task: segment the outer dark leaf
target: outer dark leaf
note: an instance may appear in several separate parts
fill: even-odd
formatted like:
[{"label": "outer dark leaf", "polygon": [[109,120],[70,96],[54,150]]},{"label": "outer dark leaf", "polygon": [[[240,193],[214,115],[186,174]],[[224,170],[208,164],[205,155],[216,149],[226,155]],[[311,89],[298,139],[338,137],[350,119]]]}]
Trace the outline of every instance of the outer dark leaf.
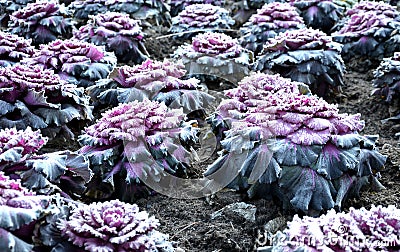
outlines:
[{"label": "outer dark leaf", "polygon": [[288,167],[282,166],[282,175],[279,184],[286,193],[288,193],[288,197],[294,208],[307,212],[310,210],[315,210],[319,211],[323,209],[329,209],[334,207],[334,199],[336,192],[331,182],[320,175],[312,169],[299,167]]}]

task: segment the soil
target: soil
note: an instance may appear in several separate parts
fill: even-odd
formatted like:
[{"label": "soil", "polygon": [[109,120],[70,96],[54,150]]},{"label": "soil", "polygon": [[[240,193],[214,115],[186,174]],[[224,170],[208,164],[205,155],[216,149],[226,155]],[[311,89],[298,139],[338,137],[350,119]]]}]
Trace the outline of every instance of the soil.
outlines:
[{"label": "soil", "polygon": [[[260,244],[256,241],[259,234],[264,232],[264,225],[270,221],[283,218],[284,222],[291,219],[295,213],[285,212],[275,202],[262,199],[249,199],[244,195],[224,189],[211,197],[187,200],[170,198],[162,195],[156,195],[141,199],[136,202],[142,209],[159,219],[161,224],[159,230],[170,235],[170,239],[175,242],[183,250],[192,252],[201,251],[254,251]],[[359,198],[346,200],[342,210],[346,211],[351,207],[358,208],[362,207],[369,208],[373,205],[381,205],[386,206],[391,204],[400,207],[400,149],[398,145],[398,139],[394,136],[400,129],[399,125],[391,122],[384,124],[380,121],[389,117],[388,106],[377,98],[369,96],[372,90],[372,69],[365,73],[360,73],[350,70],[345,74],[345,82],[347,86],[343,88],[342,94],[336,97],[333,102],[337,103],[341,112],[352,113],[361,113],[366,125],[362,134],[368,135],[380,134],[378,145],[380,152],[388,156],[386,167],[381,174],[380,182],[387,188],[379,192],[363,190]],[[169,36],[165,36],[166,28],[158,31],[147,30],[146,47],[152,59],[161,60],[168,58],[183,41],[175,41]],[[255,221],[248,220],[236,214],[225,214],[212,220],[211,215],[215,212],[230,204],[243,201],[256,207],[256,217]],[[51,142],[49,148],[64,149],[70,144],[58,142]],[[196,168],[189,175],[195,177],[200,176],[205,165]],[[71,142],[73,149],[77,149],[76,144]]]}]

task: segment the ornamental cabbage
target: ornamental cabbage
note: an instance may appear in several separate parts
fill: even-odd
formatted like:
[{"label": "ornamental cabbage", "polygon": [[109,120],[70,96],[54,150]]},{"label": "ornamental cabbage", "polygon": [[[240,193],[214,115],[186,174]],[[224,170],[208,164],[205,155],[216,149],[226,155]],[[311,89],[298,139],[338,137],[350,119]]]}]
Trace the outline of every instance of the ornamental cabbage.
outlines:
[{"label": "ornamental cabbage", "polygon": [[55,40],[58,38],[68,38],[71,36],[73,27],[72,16],[68,13],[64,7],[54,0],[40,0],[36,2],[27,4],[25,7],[15,12],[10,15],[9,30],[13,33],[26,38],[32,38],[34,45],[44,44]]},{"label": "ornamental cabbage", "polygon": [[106,111],[96,123],[86,128],[84,134],[79,136],[78,140],[82,146],[80,153],[88,157],[95,175],[88,187],[87,196],[102,199],[108,198],[113,195],[117,198],[126,201],[130,201],[149,192],[142,184],[139,179],[145,178],[154,181],[159,181],[164,171],[178,176],[184,174],[191,160],[190,152],[183,146],[190,146],[197,142],[197,131],[184,121],[185,117],[182,110],[170,109],[164,104],[145,99],[141,101],[135,101],[123,104]]},{"label": "ornamental cabbage", "polygon": [[374,76],[373,83],[374,89],[371,95],[375,95],[385,100],[385,102],[389,104],[389,110],[391,117],[383,121],[396,120],[400,119],[400,113],[398,103],[400,97],[399,93],[400,87],[400,52],[395,52],[393,57],[383,59],[377,69],[373,72]]},{"label": "ornamental cabbage", "polygon": [[29,126],[35,129],[40,129],[44,135],[54,138],[56,135],[63,134],[68,138],[73,138],[74,135],[69,127],[73,121],[90,120],[93,118],[92,113],[92,109],[89,105],[89,97],[84,94],[84,89],[76,87],[76,85],[66,83],[57,75],[51,70],[44,70],[37,66],[17,65],[5,68],[0,68],[0,128],[10,128],[25,129]]},{"label": "ornamental cabbage", "polygon": [[181,59],[189,74],[198,76],[200,73],[206,80],[217,77],[227,80],[234,84],[236,84],[245,76],[249,74],[251,66],[253,62],[253,54],[249,51],[241,47],[236,39],[222,33],[216,33],[208,32],[197,35],[193,38],[191,44],[186,44],[178,48],[174,54],[173,57],[177,59]]},{"label": "ornamental cabbage", "polygon": [[49,199],[41,196],[37,196],[26,188],[21,185],[20,181],[11,179],[2,172],[0,170],[0,242],[0,250],[5,252],[20,251],[32,251],[33,247],[33,242],[32,238],[34,231],[35,224],[42,218],[45,216],[49,208]]},{"label": "ornamental cabbage", "polygon": [[287,1],[283,0],[276,0],[278,1],[270,0],[235,0],[230,4],[226,6],[232,14],[233,18],[238,26],[242,25],[243,24],[248,21],[251,16],[252,15],[256,13],[258,9],[261,9],[265,4],[269,4],[275,2],[279,2],[284,3]]},{"label": "ornamental cabbage", "polygon": [[72,210],[68,220],[60,220],[57,226],[63,236],[76,246],[92,252],[99,251],[105,251],[109,252],[118,251],[151,251],[170,252],[174,251],[172,243],[168,241],[168,236],[156,230],[160,224],[153,216],[149,217],[148,213],[144,211],[139,211],[139,207],[135,204],[130,204],[124,203],[118,200],[113,200],[105,202],[93,203],[87,205],[81,204]]},{"label": "ornamental cabbage", "polygon": [[333,42],[331,37],[320,31],[308,28],[304,29],[292,30],[282,33],[266,42],[263,50],[258,59],[256,69],[262,71],[266,71],[271,70],[291,79],[295,81],[306,83],[310,88],[313,93],[321,97],[328,97],[329,91],[340,92],[341,88],[344,84],[343,79],[344,78],[345,66],[341,56],[341,44]]},{"label": "ornamental cabbage", "polygon": [[382,58],[392,56],[395,51],[400,51],[400,22],[398,18],[399,13],[394,7],[384,3],[366,2],[362,2],[347,12],[350,17],[342,28],[338,31],[332,34],[333,40],[343,44],[342,57],[345,62],[360,61],[357,65],[358,70],[361,68],[358,65],[366,64],[368,68],[364,70],[370,69],[370,65],[377,65]]},{"label": "ornamental cabbage", "polygon": [[255,55],[258,55],[262,50],[264,43],[268,41],[268,39],[275,37],[280,33],[289,30],[304,28],[305,26],[303,20],[297,12],[296,8],[291,6],[289,3],[271,2],[273,3],[265,4],[261,9],[257,9],[257,13],[252,15],[247,23],[246,22],[240,30],[242,36],[239,40],[241,45],[245,48],[253,51]]},{"label": "ornamental cabbage", "polygon": [[297,8],[300,12],[300,16],[303,18],[306,25],[314,29],[318,29],[324,32],[329,34],[331,30],[334,26],[340,19],[342,15],[342,9],[338,6],[331,0],[291,0],[291,4]]},{"label": "ornamental cabbage", "polygon": [[25,58],[30,57],[34,54],[35,50],[34,46],[31,45],[31,39],[25,39],[16,35],[5,32],[0,31],[0,67],[5,67],[13,65],[19,62]]},{"label": "ornamental cabbage", "polygon": [[85,87],[93,85],[95,81],[106,78],[116,65],[117,63],[117,59],[114,53],[105,51],[104,47],[94,45],[90,43],[71,39],[67,40],[57,40],[45,45],[41,45],[39,50],[30,58],[23,60],[23,64],[33,65],[37,65],[45,69],[50,69],[59,75],[61,79],[77,85],[81,87]]},{"label": "ornamental cabbage", "polygon": [[10,14],[11,14],[25,7],[28,3],[32,3],[36,1],[34,0],[17,0],[19,1],[11,0],[0,0],[0,26],[7,28],[8,27],[8,23],[10,19]]},{"label": "ornamental cabbage", "polygon": [[169,12],[170,6],[163,0],[74,0],[68,7],[74,14],[74,18],[86,23],[90,16],[92,16],[103,13],[110,12],[126,13],[132,18],[150,22],[154,25],[169,25],[171,22],[171,17]]},{"label": "ornamental cabbage", "polygon": [[20,179],[23,185],[39,194],[44,194],[48,195],[58,193],[66,197],[79,197],[85,190],[85,184],[89,181],[92,176],[87,159],[81,155],[69,151],[65,151],[50,153],[39,155],[37,154],[41,147],[46,143],[48,139],[40,134],[40,131],[33,131],[29,126],[27,129],[18,131],[14,128],[0,130],[0,170],[14,179]]},{"label": "ornamental cabbage", "polygon": [[171,16],[176,16],[187,6],[195,4],[211,4],[217,6],[224,6],[225,2],[225,0],[215,0],[217,1],[209,0],[171,0],[169,3],[169,4],[171,8],[170,14],[171,12]]},{"label": "ornamental cabbage", "polygon": [[210,108],[214,98],[206,93],[198,90],[199,85],[199,80],[192,78],[184,80],[180,79],[187,73],[183,66],[180,62],[176,63],[166,60],[162,62],[147,60],[140,65],[132,66],[125,65],[115,69],[108,79],[99,80],[95,85],[87,89],[93,100],[104,104],[116,106],[120,103],[125,103],[136,100],[141,101],[148,99],[164,103],[167,106],[174,109],[183,108],[183,112],[187,114],[198,111],[204,114],[206,109]]},{"label": "ornamental cabbage", "polygon": [[47,142],[48,138],[42,136],[39,130],[33,131],[29,126],[24,130],[17,130],[14,128],[8,128],[0,130],[0,168],[11,163],[19,161],[24,161],[32,155],[37,153]]},{"label": "ornamental cabbage", "polygon": [[[205,175],[209,175],[221,169],[238,175],[228,187],[238,190],[245,190],[251,198],[257,196],[266,198],[277,197],[282,201],[284,208],[302,211],[308,214],[315,214],[322,210],[330,209],[334,207],[340,208],[344,199],[358,194],[361,187],[370,181],[376,188],[382,188],[381,184],[377,181],[377,177],[387,158],[377,151],[375,146],[376,136],[361,136],[357,133],[364,127],[364,122],[360,120],[360,115],[339,114],[337,106],[329,104],[316,96],[302,94],[302,90],[295,84],[280,77],[257,74],[243,79],[239,84],[239,88],[225,92],[230,99],[223,101],[218,108],[216,113],[230,129],[225,132],[225,137],[221,142],[223,150],[219,159],[209,166]],[[266,80],[254,82],[262,78]]]},{"label": "ornamental cabbage", "polygon": [[209,31],[217,31],[221,29],[229,29],[235,22],[229,15],[228,11],[221,7],[208,4],[194,4],[188,6],[182,11],[180,12],[178,16],[172,18],[172,25],[169,31],[172,33],[174,33],[176,38],[180,38],[189,39],[195,35],[200,32]]},{"label": "ornamental cabbage", "polygon": [[268,247],[260,248],[257,250],[262,252],[287,251],[380,251],[397,251],[400,244],[399,236],[400,214],[400,210],[392,205],[386,207],[373,205],[370,210],[364,208],[358,209],[351,207],[347,213],[330,210],[325,214],[317,218],[313,218],[308,216],[301,218],[296,214],[292,221],[288,223],[288,227],[283,232],[279,231],[271,237],[275,242]]},{"label": "ornamental cabbage", "polygon": [[96,45],[101,45],[106,47],[106,50],[114,52],[119,62],[126,63],[130,61],[136,64],[140,64],[142,62],[149,56],[143,42],[144,35],[139,20],[130,19],[129,15],[113,12],[108,12],[103,14],[99,14],[95,16],[85,25],[74,31],[74,38],[78,40],[92,43]]}]

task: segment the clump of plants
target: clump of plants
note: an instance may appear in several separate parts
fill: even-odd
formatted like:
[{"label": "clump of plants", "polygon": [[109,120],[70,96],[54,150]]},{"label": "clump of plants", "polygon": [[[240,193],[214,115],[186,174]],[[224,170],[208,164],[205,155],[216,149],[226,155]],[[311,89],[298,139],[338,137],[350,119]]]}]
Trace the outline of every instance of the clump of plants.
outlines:
[{"label": "clump of plants", "polygon": [[300,16],[303,18],[306,25],[314,29],[318,29],[326,33],[330,33],[331,30],[334,26],[340,19],[343,13],[341,8],[332,0],[291,0],[291,4],[297,8],[300,12]]},{"label": "clump of plants", "polygon": [[136,100],[141,101],[147,99],[163,103],[170,108],[176,109],[181,108],[185,114],[197,112],[205,114],[205,110],[211,107],[211,102],[215,99],[206,93],[199,90],[199,80],[192,78],[183,80],[182,78],[186,72],[185,67],[181,62],[174,63],[167,60],[163,62],[147,60],[140,65],[132,66],[125,65],[115,69],[109,78],[98,81],[94,86],[88,88],[88,92],[92,99],[102,104],[116,106],[120,103],[125,103]]},{"label": "clump of plants", "polygon": [[169,109],[165,104],[145,99],[141,102],[137,101],[122,104],[103,113],[101,118],[94,124],[86,128],[84,133],[78,139],[82,147],[79,152],[88,157],[95,176],[88,186],[87,196],[96,198],[104,199],[112,196],[122,200],[131,201],[150,192],[139,180],[159,181],[161,177],[168,173],[178,176],[184,175],[191,160],[191,147],[197,140],[197,130],[188,123],[183,122],[186,118],[181,109]]},{"label": "clump of plants", "polygon": [[0,31],[0,67],[4,67],[11,66],[21,61],[22,59],[30,57],[34,54],[35,50],[34,46],[31,45],[31,39],[25,39],[16,35],[10,34],[12,33],[4,32]]},{"label": "clump of plants", "polygon": [[187,6],[194,4],[211,4],[217,6],[222,6],[225,4],[225,0],[218,0],[214,1],[210,0],[183,0],[185,1],[177,0],[171,0],[169,4],[171,8],[171,10],[170,12],[172,16],[176,16]]},{"label": "clump of plants", "polygon": [[87,251],[150,251],[171,252],[175,251],[173,244],[168,240],[168,236],[162,233],[157,230],[160,224],[158,220],[152,216],[150,217],[146,211],[140,211],[138,205],[125,203],[118,200],[114,200],[104,202],[92,203],[88,205],[80,204],[73,208],[70,212],[69,216],[65,219],[58,220],[57,227],[61,236],[64,240],[63,247],[66,247],[65,241],[67,238],[70,244],[69,250],[77,251],[81,249]]},{"label": "clump of plants", "polygon": [[32,237],[33,235],[35,224],[46,215],[49,209],[49,199],[41,196],[38,196],[21,185],[20,181],[11,179],[2,172],[0,170],[0,208],[1,220],[0,224],[1,236],[1,247],[3,251],[32,251],[34,246]]},{"label": "clump of plants", "polygon": [[232,16],[235,21],[237,26],[240,26],[249,20],[250,17],[257,12],[257,10],[262,8],[265,4],[269,4],[275,2],[279,2],[284,3],[287,1],[281,0],[276,1],[270,0],[234,0],[228,2],[230,3],[225,5],[229,10],[232,15]]},{"label": "clump of plants", "polygon": [[[350,63],[355,61],[358,70],[364,71],[368,69],[372,66],[377,65],[382,58],[392,56],[394,52],[399,51],[400,47],[399,43],[400,37],[399,31],[400,27],[400,22],[398,19],[399,13],[394,7],[384,3],[366,2],[362,2],[351,9],[347,13],[350,17],[342,28],[338,31],[332,34],[333,40],[343,44],[342,55],[343,60]],[[362,64],[366,65],[366,69],[362,69]]]},{"label": "clump of plants", "polygon": [[119,62],[126,63],[131,61],[136,64],[139,64],[145,60],[149,56],[144,44],[143,38],[145,37],[141,27],[141,22],[130,18],[129,15],[113,12],[108,12],[103,14],[99,14],[95,16],[85,25],[74,31],[74,38],[78,40],[92,43],[101,46],[105,46],[106,50],[114,52]]},{"label": "clump of plants", "polygon": [[341,91],[341,88],[344,84],[343,79],[345,70],[345,66],[341,56],[341,51],[342,45],[332,41],[332,38],[321,31],[308,28],[292,30],[280,34],[266,42],[256,64],[256,69],[260,71],[266,71],[270,70],[278,73],[295,81],[306,83],[310,88],[313,93],[321,97],[327,97],[331,91],[337,93]]},{"label": "clump of plants", "polygon": [[178,48],[174,54],[173,57],[177,59],[181,59],[189,74],[198,76],[206,82],[205,80],[212,80],[216,78],[227,80],[235,85],[245,76],[249,74],[253,61],[253,53],[241,47],[238,41],[227,35],[222,33],[216,33],[208,32],[197,35],[193,38],[191,44],[186,44]]},{"label": "clump of plants", "polygon": [[229,99],[221,102],[211,123],[225,125],[229,129],[224,132],[221,143],[223,149],[219,158],[207,168],[206,176],[221,170],[225,172],[222,176],[230,174],[238,175],[227,187],[247,192],[250,197],[276,198],[281,201],[285,209],[291,209],[313,215],[324,209],[340,208],[345,199],[357,195],[362,187],[370,182],[376,188],[383,188],[377,179],[387,157],[381,155],[375,147],[377,136],[362,136],[357,133],[364,128],[364,122],[360,120],[360,114],[352,115],[339,113],[337,106],[329,104],[321,98],[311,95],[306,95],[298,85],[281,77],[259,74],[242,79],[238,88],[225,92]]},{"label": "clump of plants", "polygon": [[63,135],[67,138],[73,138],[74,135],[70,128],[71,124],[92,119],[92,109],[89,105],[89,97],[84,94],[84,89],[76,87],[76,85],[66,83],[60,79],[60,77],[50,70],[44,70],[37,66],[31,66],[18,64],[11,67],[4,68],[0,68],[0,102],[2,109],[0,112],[0,128],[10,128],[25,129],[29,126],[35,129],[39,129],[47,136],[52,137]]},{"label": "clump of plants", "polygon": [[229,12],[225,9],[221,7],[208,4],[194,4],[188,6],[175,17],[172,20],[172,25],[170,29],[170,33],[174,33],[176,38],[180,38],[189,39],[200,32],[210,31],[208,32],[217,31],[223,29],[230,29],[235,22],[229,15]]},{"label": "clump of plants", "polygon": [[10,19],[10,14],[11,14],[25,7],[28,3],[32,3],[36,1],[32,0],[20,0],[16,1],[10,0],[0,0],[0,26],[7,28],[8,27],[8,23]]},{"label": "clump of plants", "polygon": [[240,43],[243,47],[252,51],[256,56],[262,51],[264,43],[268,41],[268,39],[275,37],[280,33],[289,30],[304,28],[305,26],[303,20],[297,12],[296,8],[291,6],[289,3],[271,2],[273,3],[265,4],[261,9],[257,9],[257,13],[252,15],[247,23],[244,24],[240,30],[241,34]]},{"label": "clump of plants", "polygon": [[170,7],[165,1],[161,0],[74,0],[68,7],[74,14],[74,18],[84,23],[92,16],[103,13],[110,12],[127,13],[132,19],[139,19],[157,25],[169,25],[171,22],[171,17],[169,11]]},{"label": "clump of plants", "polygon": [[69,198],[79,198],[86,188],[85,185],[90,180],[92,175],[87,159],[83,156],[70,151],[62,151],[43,154],[39,154],[39,150],[47,143],[48,138],[42,136],[39,130],[34,131],[29,127],[23,130],[17,130],[14,128],[0,130],[0,170],[12,178],[20,180],[24,186],[38,194],[43,194],[48,195],[57,193]]},{"label": "clump of plants", "polygon": [[44,69],[50,69],[60,76],[61,79],[77,85],[81,87],[85,87],[93,85],[97,80],[106,78],[116,65],[118,60],[113,52],[106,52],[104,47],[94,45],[90,43],[72,39],[68,40],[57,40],[45,45],[41,45],[39,50],[31,57],[23,61],[24,64],[31,65],[37,65]]},{"label": "clump of plants", "polygon": [[31,38],[34,45],[44,44],[55,40],[58,38],[67,38],[71,37],[73,26],[72,16],[68,13],[64,7],[54,0],[41,0],[33,3],[29,3],[23,8],[15,12],[10,15],[9,28],[10,32],[28,39]]},{"label": "clump of plants", "polygon": [[400,99],[399,100],[400,82],[400,52],[395,52],[393,56],[389,58],[384,58],[378,67],[374,72],[374,76],[373,83],[374,89],[372,94],[381,98],[389,105],[389,112],[392,117],[387,120],[396,120],[400,119],[400,109],[399,105]]},{"label": "clump of plants", "polygon": [[364,208],[358,209],[351,207],[349,212],[337,212],[333,209],[318,218],[314,218],[306,216],[302,218],[296,215],[292,221],[288,223],[288,227],[284,231],[279,231],[271,237],[274,242],[268,247],[260,248],[260,251],[312,251],[316,250],[321,251],[342,251],[346,250],[357,251],[396,251],[400,245],[399,236],[399,231],[400,219],[399,221],[400,210],[392,205],[386,207],[373,205],[370,210]]}]

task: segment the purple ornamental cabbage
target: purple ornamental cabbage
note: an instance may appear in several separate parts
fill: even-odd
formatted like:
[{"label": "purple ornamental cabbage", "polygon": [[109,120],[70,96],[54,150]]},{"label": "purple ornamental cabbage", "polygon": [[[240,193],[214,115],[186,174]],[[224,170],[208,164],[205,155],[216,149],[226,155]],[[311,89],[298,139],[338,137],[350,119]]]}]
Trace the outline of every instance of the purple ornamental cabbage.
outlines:
[{"label": "purple ornamental cabbage", "polygon": [[22,59],[31,57],[34,54],[35,50],[34,46],[31,45],[31,39],[25,39],[16,35],[5,32],[0,31],[0,67],[4,67],[11,66],[21,61]]},{"label": "purple ornamental cabbage", "polygon": [[45,69],[51,69],[61,77],[61,79],[77,85],[81,87],[85,87],[93,85],[95,81],[106,78],[116,65],[117,63],[117,59],[114,53],[105,51],[104,47],[94,45],[90,43],[71,39],[69,40],[57,40],[45,45],[41,45],[39,50],[30,58],[23,61],[24,64],[33,65],[38,65]]},{"label": "purple ornamental cabbage", "polygon": [[103,199],[113,195],[119,199],[131,201],[140,196],[148,190],[141,183],[139,178],[157,182],[167,172],[178,176],[185,173],[191,159],[189,149],[197,140],[197,131],[188,124],[184,123],[185,117],[181,109],[169,109],[165,104],[146,100],[122,104],[103,113],[101,118],[93,125],[86,128],[84,134],[79,136],[78,140],[82,146],[80,153],[88,157],[95,175],[88,187],[87,196]]},{"label": "purple ornamental cabbage", "polygon": [[351,20],[351,16],[355,14],[362,14],[362,13],[371,11],[377,14],[378,15],[385,15],[393,17],[395,17],[393,13],[393,12],[397,9],[392,6],[384,2],[380,1],[376,2],[372,1],[373,2],[367,1],[362,1],[358,3],[357,3],[346,11],[345,16],[345,17],[340,20],[333,28],[332,30],[334,31],[338,31],[342,29]]},{"label": "purple ornamental cabbage", "polygon": [[132,18],[150,22],[154,25],[170,25],[171,21],[171,17],[169,11],[170,8],[166,1],[162,0],[74,0],[68,7],[74,14],[74,18],[86,22],[90,17],[102,13],[111,12],[126,13]]},{"label": "purple ornamental cabbage", "polygon": [[308,28],[293,30],[282,33],[266,42],[263,50],[258,59],[256,69],[262,71],[266,71],[271,70],[280,74],[284,77],[292,78],[292,80],[302,82],[308,85],[313,93],[321,97],[327,97],[330,91],[339,92],[344,84],[343,79],[344,78],[345,66],[341,56],[341,44],[333,42],[331,37],[320,31]]},{"label": "purple ornamental cabbage", "polygon": [[305,27],[303,19],[299,15],[295,7],[292,7],[289,3],[271,2],[273,3],[265,4],[261,9],[257,9],[257,13],[252,15],[247,23],[244,24],[240,30],[242,36],[239,40],[241,45],[248,50],[253,51],[255,55],[258,55],[262,50],[264,44],[267,40],[276,36],[280,33],[289,30],[304,28]]},{"label": "purple ornamental cabbage", "polygon": [[188,6],[182,11],[180,12],[178,16],[172,18],[172,25],[169,31],[175,34],[175,37],[181,39],[189,39],[200,32],[210,31],[208,32],[217,31],[223,29],[230,29],[235,22],[229,15],[229,12],[225,9],[221,7],[208,4],[194,4]]},{"label": "purple ornamental cabbage", "polygon": [[149,60],[144,61],[141,65],[131,66],[126,65],[115,69],[115,73],[110,74],[108,79],[99,80],[96,84],[87,89],[88,92],[92,99],[103,104],[110,104],[115,107],[120,103],[125,103],[136,100],[141,101],[148,99],[164,103],[170,108],[174,109],[183,108],[183,112],[186,114],[197,111],[205,112],[205,109],[210,108],[214,98],[206,93],[198,90],[199,85],[199,80],[192,78],[184,80],[180,79],[186,74],[185,66],[179,62],[175,63],[167,60],[163,62]]},{"label": "purple ornamental cabbage", "polygon": [[44,217],[49,209],[49,199],[42,196],[37,196],[32,192],[25,188],[20,183],[20,181],[11,179],[2,172],[0,172],[0,250],[5,252],[20,251],[32,251],[33,247],[33,238],[35,224],[42,218]]},{"label": "purple ornamental cabbage", "polygon": [[303,18],[306,25],[314,29],[318,29],[324,32],[329,34],[331,30],[334,26],[340,19],[343,13],[342,8],[337,5],[333,0],[290,0],[291,4],[298,9],[302,18]]},{"label": "purple ornamental cabbage", "polygon": [[113,12],[108,12],[104,14],[99,14],[93,17],[92,18],[87,25],[82,26],[79,30],[74,30],[74,38],[81,41],[86,41],[98,45],[104,45],[107,51],[113,51],[120,62],[125,63],[131,61],[136,64],[139,64],[145,60],[149,56],[144,44],[143,38],[144,36],[141,26],[141,22],[130,18],[129,15]]},{"label": "purple ornamental cabbage", "polygon": [[257,12],[257,10],[262,8],[265,4],[267,4],[275,2],[279,2],[283,3],[287,1],[283,0],[276,0],[278,1],[270,0],[228,0],[226,4],[225,3],[225,8],[227,8],[231,14],[231,15],[235,21],[235,24],[239,27],[249,20],[250,17]]},{"label": "purple ornamental cabbage", "polygon": [[10,14],[11,14],[25,7],[28,3],[32,3],[36,1],[34,0],[0,0],[0,26],[7,28],[8,27],[8,23],[10,19]]},{"label": "purple ornamental cabbage", "polygon": [[54,0],[40,0],[34,3],[30,3],[25,7],[15,12],[10,15],[9,30],[13,33],[26,38],[31,38],[35,45],[48,43],[57,39],[58,38],[67,38],[71,37],[73,25],[71,15],[66,11],[64,7]]},{"label": "purple ornamental cabbage", "polygon": [[378,67],[374,72],[373,85],[375,89],[373,90],[372,95],[375,95],[385,100],[385,102],[389,104],[389,112],[392,117],[383,121],[392,120],[399,120],[400,118],[399,103],[400,99],[400,52],[395,52],[393,57],[383,59]]},{"label": "purple ornamental cabbage", "polygon": [[283,202],[283,207],[311,214],[335,207],[340,208],[346,198],[358,194],[361,187],[370,181],[377,188],[383,187],[376,179],[386,160],[375,148],[376,136],[361,136],[357,133],[365,126],[359,115],[339,114],[337,106],[329,104],[316,96],[302,94],[297,84],[280,77],[259,74],[242,79],[238,88],[225,92],[229,99],[222,102],[218,108],[214,122],[227,125],[229,130],[225,131],[225,137],[221,142],[223,151],[219,159],[209,166],[205,175],[210,175],[221,169],[237,175],[228,187],[238,190],[245,190],[251,198],[257,196],[266,198],[277,197]]},{"label": "purple ornamental cabbage", "polygon": [[124,203],[118,200],[114,200],[105,202],[93,203],[88,206],[83,204],[72,210],[68,220],[61,220],[57,225],[63,236],[76,246],[91,252],[104,251],[104,252],[123,251],[151,251],[170,252],[174,251],[172,243],[168,241],[168,236],[156,230],[160,224],[153,216],[149,217],[148,213],[144,211],[139,211],[139,207],[135,204],[130,204]]},{"label": "purple ornamental cabbage", "polygon": [[29,126],[35,129],[40,129],[44,135],[54,138],[56,135],[63,134],[68,138],[73,138],[74,135],[69,127],[78,121],[90,120],[93,118],[92,113],[92,108],[89,104],[89,97],[84,94],[84,89],[76,87],[76,85],[67,83],[63,81],[51,70],[43,70],[37,66],[17,65],[5,68],[0,68],[0,108],[0,128],[11,128],[24,129]]},{"label": "purple ornamental cabbage", "polygon": [[0,130],[0,167],[3,167],[19,161],[24,161],[28,159],[32,155],[37,153],[47,142],[48,138],[42,136],[39,130],[33,131],[29,126],[24,130],[17,130],[14,128],[7,128]]},{"label": "purple ornamental cabbage", "polygon": [[39,131],[32,131],[29,126],[27,129],[18,131],[14,128],[0,130],[0,170],[14,179],[20,179],[23,185],[39,194],[50,194],[59,193],[66,197],[80,197],[86,188],[84,184],[88,183],[92,175],[90,170],[88,161],[84,156],[68,151],[63,151],[38,155],[39,149],[47,142],[47,138],[42,136]]},{"label": "purple ornamental cabbage", "polygon": [[343,44],[342,57],[345,62],[360,61],[360,63],[370,65],[377,65],[382,58],[392,56],[395,51],[400,51],[400,22],[398,18],[400,14],[394,7],[383,3],[366,2],[358,4],[352,9],[347,12],[350,17],[342,28],[338,31],[332,34],[333,40]]},{"label": "purple ornamental cabbage", "polygon": [[216,33],[208,32],[197,35],[193,38],[191,44],[186,44],[178,48],[172,56],[177,59],[181,59],[189,74],[194,75],[200,75],[204,78],[208,79],[212,79],[216,77],[227,80],[236,85],[243,77],[249,74],[251,66],[253,62],[253,53],[241,47],[236,39],[222,33]]},{"label": "purple ornamental cabbage", "polygon": [[195,4],[211,4],[217,6],[224,6],[225,2],[225,0],[214,0],[216,1],[210,0],[171,0],[169,3],[169,4],[171,8],[170,14],[171,12],[171,16],[176,16],[187,6]]},{"label": "purple ornamental cabbage", "polygon": [[348,213],[341,212],[337,212],[333,209],[317,218],[306,216],[301,218],[296,214],[292,221],[288,223],[288,227],[283,232],[279,231],[271,237],[276,242],[270,246],[257,249],[262,252],[283,251],[363,251],[367,252],[380,251],[384,251],[388,252],[397,251],[400,246],[400,239],[399,241],[400,210],[392,205],[386,207],[373,205],[370,210],[364,208],[358,209],[351,207]]}]

